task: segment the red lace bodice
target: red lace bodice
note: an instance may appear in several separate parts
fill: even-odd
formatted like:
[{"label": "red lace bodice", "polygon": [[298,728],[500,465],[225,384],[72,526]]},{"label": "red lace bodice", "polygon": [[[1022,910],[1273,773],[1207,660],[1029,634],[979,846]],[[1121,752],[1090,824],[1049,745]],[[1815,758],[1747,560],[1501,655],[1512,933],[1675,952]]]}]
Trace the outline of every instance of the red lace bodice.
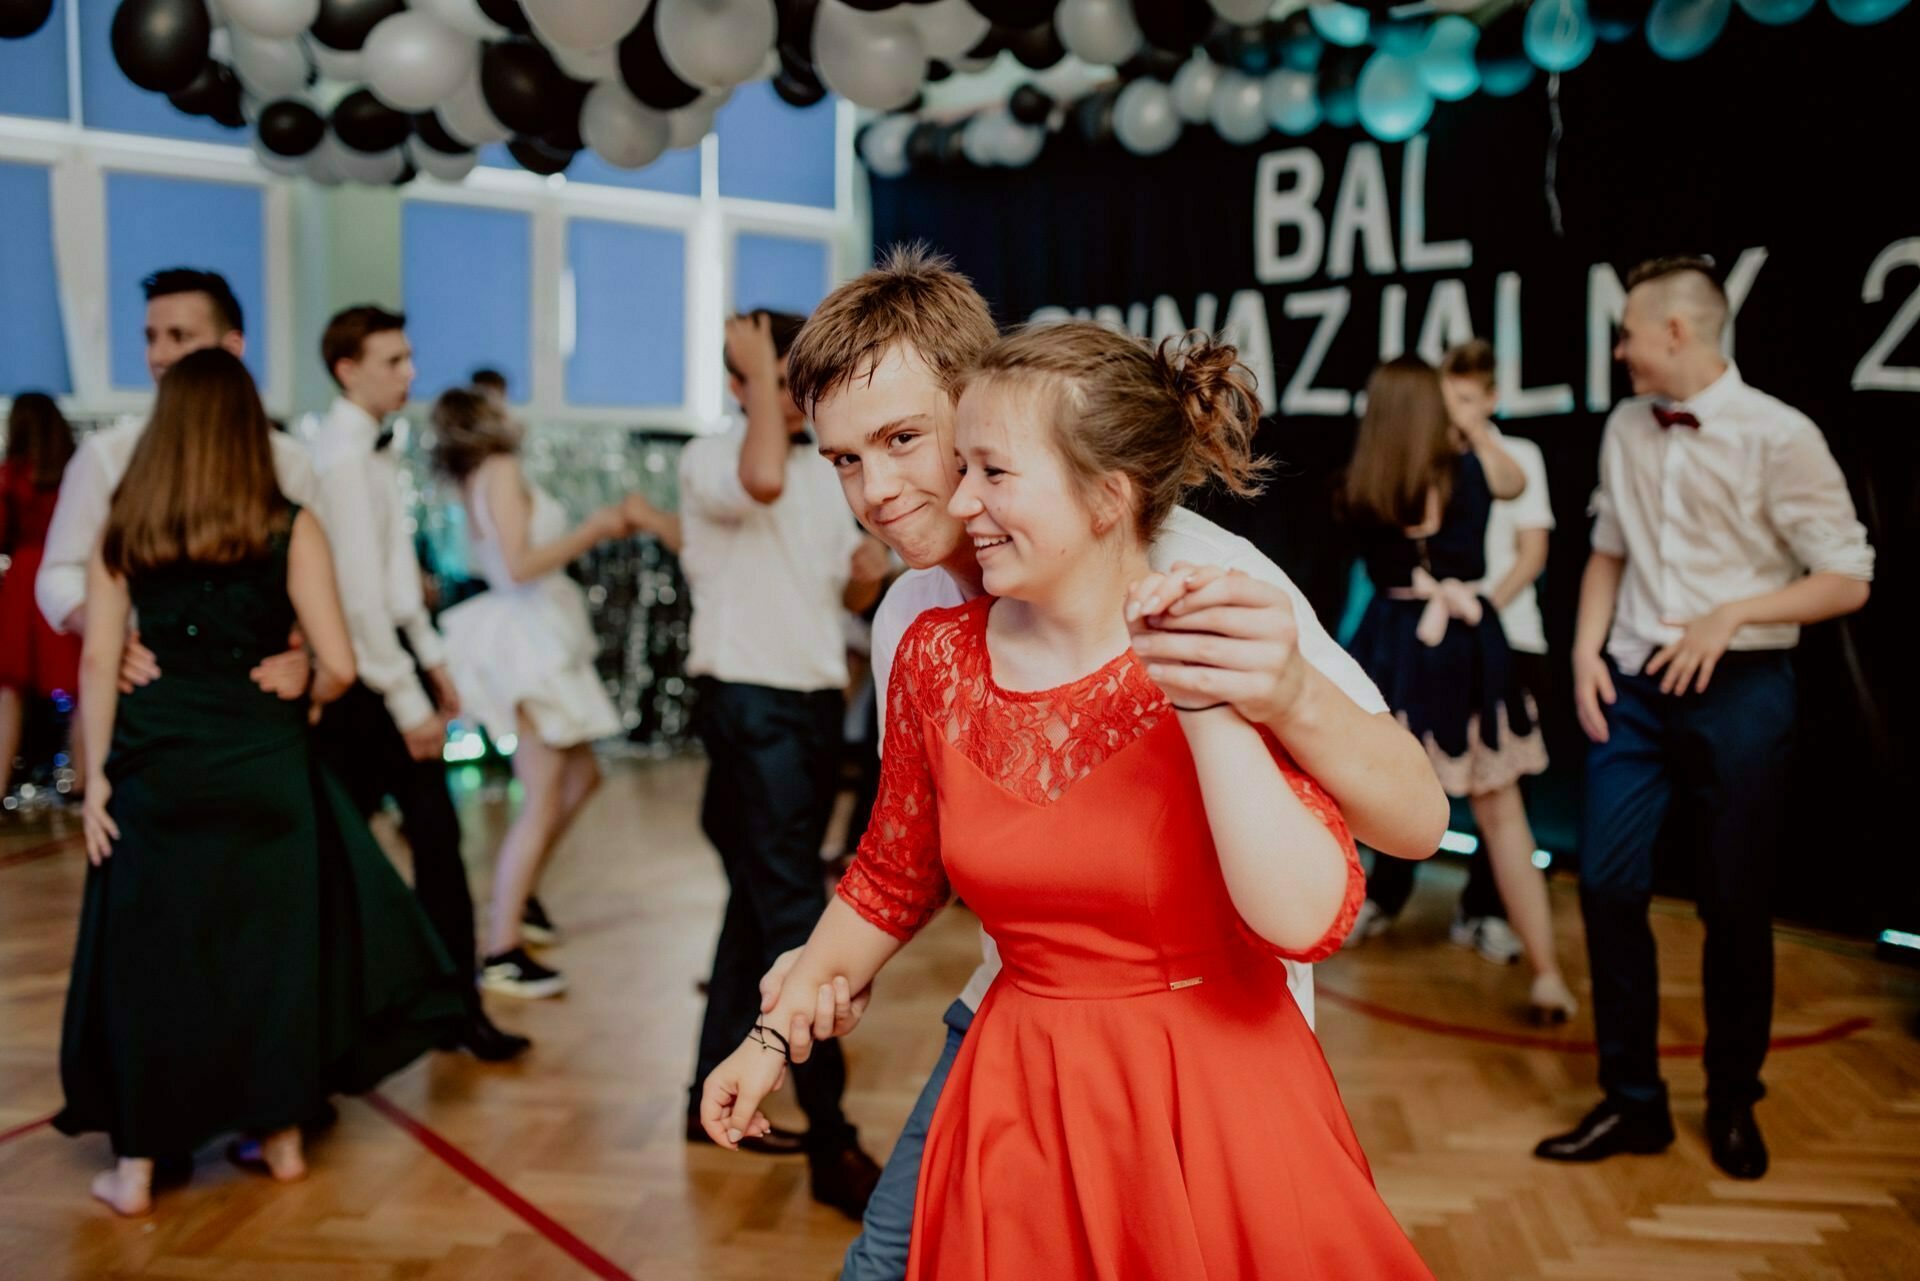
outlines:
[{"label": "red lace bodice", "polygon": [[[985,634],[991,599],[981,598],[963,606],[927,611],[908,628],[899,646],[887,695],[887,732],[878,795],[857,859],[839,886],[839,894],[872,924],[907,939],[931,919],[952,894],[942,856],[941,810],[932,753],[943,742],[1004,796],[1049,812],[1081,782],[1174,714],[1130,649],[1081,679],[1045,691],[1007,691],[994,682]],[[1346,825],[1331,797],[1292,762],[1271,736],[1263,735],[1302,802],[1346,845],[1349,864],[1348,894],[1328,937],[1307,953],[1285,955],[1306,961],[1330,954],[1347,934],[1364,893],[1364,880]],[[1017,823],[1043,844],[1038,822]],[[1182,762],[1187,787],[1193,786],[1191,760]],[[1178,786],[1180,776],[1170,764],[1167,786]]]}]

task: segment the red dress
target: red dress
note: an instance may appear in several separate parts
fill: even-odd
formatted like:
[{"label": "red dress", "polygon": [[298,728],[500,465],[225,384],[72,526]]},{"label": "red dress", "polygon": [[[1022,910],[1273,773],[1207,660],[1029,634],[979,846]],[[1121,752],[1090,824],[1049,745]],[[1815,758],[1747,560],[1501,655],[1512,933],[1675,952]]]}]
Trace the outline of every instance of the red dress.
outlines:
[{"label": "red dress", "polygon": [[0,461],[0,552],[10,557],[10,565],[0,577],[0,688],[13,688],[29,696],[72,696],[77,690],[81,638],[58,633],[45,622],[34,600],[34,582],[42,559],[45,538],[57,498],[57,491],[36,489],[30,472]]},{"label": "red dress", "polygon": [[[1226,1281],[1346,1281],[1431,1277],[1377,1192],[1318,1043],[1296,1007],[1275,950],[1240,921],[1222,879],[1190,753],[1177,720],[1130,650],[1079,681],[1045,692],[1004,691],[993,682],[985,637],[990,598],[924,614],[905,632],[892,673],[881,790],[859,857],[838,890],[870,923],[909,938],[958,890],[997,941],[1004,967],[979,1009],[940,1099],[925,1147],[913,1225],[908,1281]],[[1275,747],[1296,793],[1347,848],[1347,897],[1326,937],[1294,958],[1307,962],[1331,954],[1353,924],[1365,879],[1338,808]]]}]

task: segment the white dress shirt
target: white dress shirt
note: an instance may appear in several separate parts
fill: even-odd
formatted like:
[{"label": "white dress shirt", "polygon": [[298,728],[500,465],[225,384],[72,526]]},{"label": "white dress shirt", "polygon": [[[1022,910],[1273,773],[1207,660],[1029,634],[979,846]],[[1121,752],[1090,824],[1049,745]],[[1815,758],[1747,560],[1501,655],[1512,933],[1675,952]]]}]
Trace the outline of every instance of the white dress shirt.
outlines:
[{"label": "white dress shirt", "polygon": [[[1500,583],[1516,562],[1518,534],[1530,530],[1552,531],[1555,527],[1544,457],[1538,445],[1523,438],[1506,438],[1495,428],[1491,432],[1526,476],[1526,488],[1516,499],[1494,501],[1488,518],[1485,546],[1486,572],[1480,588],[1484,593]],[[1547,647],[1535,583],[1529,581],[1500,612],[1502,627],[1511,650],[1534,654],[1546,654]]]},{"label": "white dress shirt", "polygon": [[[1637,674],[1654,652],[1681,636],[1679,626],[1720,606],[1781,590],[1808,573],[1831,573],[1871,582],[1875,558],[1842,475],[1819,429],[1804,414],[1748,385],[1731,365],[1723,376],[1690,400],[1672,406],[1695,415],[1700,427],[1661,428],[1653,413],[1653,398],[1633,398],[1618,406],[1607,423],[1601,447],[1599,484],[1593,499],[1593,549],[1626,559],[1607,650],[1622,670]],[[1735,651],[1788,649],[1798,643],[1799,625],[1789,623],[1743,626],[1730,642]]]},{"label": "white dress shirt", "polygon": [[773,504],[760,504],[748,494],[737,475],[746,427],[692,440],[681,454],[679,476],[683,546],[679,559],[693,598],[687,672],[728,682],[805,692],[844,688],[848,680],[843,598],[861,535],[846,506],[836,476],[810,445],[790,446],[782,495]]},{"label": "white dress shirt", "polygon": [[[1329,634],[1297,585],[1253,544],[1185,508],[1175,508],[1148,550],[1151,567],[1163,571],[1180,562],[1231,568],[1285,591],[1294,605],[1299,655],[1369,714],[1388,711],[1386,702],[1359,664]],[[872,634],[872,662],[880,713],[881,744],[884,751],[888,681],[901,639],[908,626],[925,610],[962,604],[974,595],[947,571],[934,568],[908,572],[891,586],[876,612]],[[996,944],[983,928],[981,935],[983,958],[958,999],[975,1011],[1001,967]],[[1286,960],[1290,988],[1310,1028],[1315,1020],[1311,965]]]},{"label": "white dress shirt", "polygon": [[[428,669],[445,663],[444,644],[431,622],[422,595],[419,568],[402,495],[398,462],[391,452],[375,450],[382,426],[364,410],[340,396],[313,430],[311,449],[317,484],[317,513],[327,533],[360,681],[382,696],[395,725],[404,733],[426,721],[435,710],[419,679],[415,664]],[[404,631],[411,656],[398,637]]]},{"label": "white dress shirt", "polygon": [[[125,475],[134,450],[148,422],[144,415],[123,419],[84,438],[64,473],[45,545],[44,557],[34,585],[36,600],[49,625],[58,631],[85,602],[87,566],[102,536],[114,494]],[[280,490],[292,502],[305,506],[312,503],[316,482],[306,450],[286,433],[275,430],[270,433],[274,469]]]}]

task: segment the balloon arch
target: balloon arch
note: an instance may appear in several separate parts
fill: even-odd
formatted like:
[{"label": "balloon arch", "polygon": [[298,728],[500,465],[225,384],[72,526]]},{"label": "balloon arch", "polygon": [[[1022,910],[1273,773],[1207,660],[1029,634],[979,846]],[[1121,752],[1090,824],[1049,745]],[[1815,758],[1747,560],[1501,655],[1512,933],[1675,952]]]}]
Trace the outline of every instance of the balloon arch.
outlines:
[{"label": "balloon arch", "polygon": [[[861,131],[858,153],[875,175],[897,178],[917,164],[1028,165],[1064,127],[1144,156],[1170,149],[1188,126],[1207,125],[1233,143],[1356,123],[1383,140],[1407,139],[1427,124],[1437,102],[1521,92],[1536,74],[1574,71],[1600,42],[1644,36],[1657,54],[1678,61],[1702,54],[1726,28],[1736,0],[1367,0],[1364,6],[1289,0],[121,0],[111,27],[114,57],[131,82],[235,130],[251,128],[254,150],[269,169],[329,183],[402,183],[421,173],[456,182],[475,166],[479,147],[501,141],[526,170],[559,174],[586,148],[618,168],[641,169],[669,149],[698,143],[736,85],[765,78],[787,103],[808,107],[832,92],[883,115]],[[984,68],[1003,52],[1038,71],[1072,57],[1115,72],[1111,82],[1068,104],[1030,84],[962,121],[918,117],[923,85]],[[54,0],[0,0],[0,39],[29,35],[48,20]],[[1773,26],[1801,20],[1822,0],[1738,0],[1748,19]],[[1823,0],[1840,20],[1866,26],[1896,14],[1909,0]]]}]

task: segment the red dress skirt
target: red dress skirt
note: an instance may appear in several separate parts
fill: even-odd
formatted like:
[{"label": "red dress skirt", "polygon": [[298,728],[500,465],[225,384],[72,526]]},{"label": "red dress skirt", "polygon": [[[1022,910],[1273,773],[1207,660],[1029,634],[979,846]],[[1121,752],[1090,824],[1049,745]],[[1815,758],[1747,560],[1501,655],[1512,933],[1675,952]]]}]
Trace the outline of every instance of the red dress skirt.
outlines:
[{"label": "red dress skirt", "polygon": [[0,580],[0,688],[13,688],[28,697],[72,697],[77,690],[81,638],[57,633],[42,616],[34,600],[34,582],[42,559],[44,541],[58,492],[35,489],[28,477],[15,475],[13,467],[0,463],[0,549],[12,559]]}]

